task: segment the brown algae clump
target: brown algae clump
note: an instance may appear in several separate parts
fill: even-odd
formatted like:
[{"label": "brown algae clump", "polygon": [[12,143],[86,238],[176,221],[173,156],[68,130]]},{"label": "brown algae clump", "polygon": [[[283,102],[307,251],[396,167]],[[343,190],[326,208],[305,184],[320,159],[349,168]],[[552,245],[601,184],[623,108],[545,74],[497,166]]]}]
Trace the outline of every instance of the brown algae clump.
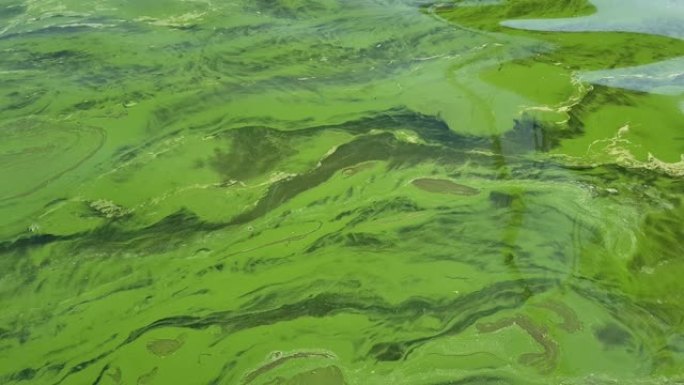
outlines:
[{"label": "brown algae clump", "polygon": [[579,319],[575,311],[567,305],[558,301],[551,300],[535,305],[538,307],[546,309],[558,315],[563,320],[558,326],[569,333],[573,333],[582,330],[582,323]]},{"label": "brown algae clump", "polygon": [[435,193],[458,195],[470,196],[479,194],[479,190],[471,187],[456,183],[450,180],[445,179],[423,178],[412,180],[412,184],[416,187],[424,191]]},{"label": "brown algae clump", "polygon": [[146,346],[147,350],[153,354],[159,357],[165,357],[173,354],[183,346],[184,342],[184,338],[182,335],[174,339],[156,339],[148,342]]}]

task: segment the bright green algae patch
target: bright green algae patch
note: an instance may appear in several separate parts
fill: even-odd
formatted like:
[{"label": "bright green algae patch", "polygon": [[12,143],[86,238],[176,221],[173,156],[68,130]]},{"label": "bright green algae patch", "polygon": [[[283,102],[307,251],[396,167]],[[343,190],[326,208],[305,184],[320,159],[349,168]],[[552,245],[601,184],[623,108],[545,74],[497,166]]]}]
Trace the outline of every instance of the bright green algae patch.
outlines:
[{"label": "bright green algae patch", "polygon": [[682,57],[684,42],[671,37],[619,32],[534,32],[503,27],[504,20],[590,15],[595,8],[585,1],[473,1],[419,6],[413,1],[375,1],[99,2],[96,7],[79,1],[0,2],[0,133],[0,304],[0,382],[11,384],[136,384],[365,385],[678,383],[684,380],[684,260],[684,160],[682,96],[616,88],[585,82],[579,72],[638,66]]}]

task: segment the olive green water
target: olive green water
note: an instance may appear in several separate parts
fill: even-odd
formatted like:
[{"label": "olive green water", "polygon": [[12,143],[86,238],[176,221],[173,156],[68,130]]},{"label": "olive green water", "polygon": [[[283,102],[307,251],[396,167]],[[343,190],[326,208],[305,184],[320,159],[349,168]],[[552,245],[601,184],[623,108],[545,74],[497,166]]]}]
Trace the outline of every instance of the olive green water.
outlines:
[{"label": "olive green water", "polygon": [[684,19],[684,3],[678,0],[536,0],[428,2],[408,0],[97,0],[0,0],[0,384],[426,385],[471,384],[680,384],[684,382]]}]

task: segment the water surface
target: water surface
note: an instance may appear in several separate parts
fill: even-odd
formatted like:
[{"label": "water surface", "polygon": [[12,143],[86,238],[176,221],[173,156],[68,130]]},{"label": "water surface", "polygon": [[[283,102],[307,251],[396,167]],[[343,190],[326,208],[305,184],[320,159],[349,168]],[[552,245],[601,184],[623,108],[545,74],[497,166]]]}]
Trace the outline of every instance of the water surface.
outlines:
[{"label": "water surface", "polygon": [[684,207],[683,10],[679,1],[539,0],[429,2],[406,0],[319,0],[153,1],[0,0],[0,304],[0,384],[69,384],[436,385],[455,384],[674,384],[684,382]]}]

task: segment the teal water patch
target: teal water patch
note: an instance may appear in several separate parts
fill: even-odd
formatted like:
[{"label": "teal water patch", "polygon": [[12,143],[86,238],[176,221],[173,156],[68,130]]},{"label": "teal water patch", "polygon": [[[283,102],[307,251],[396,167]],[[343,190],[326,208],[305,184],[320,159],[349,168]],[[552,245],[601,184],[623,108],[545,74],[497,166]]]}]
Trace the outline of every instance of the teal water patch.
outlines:
[{"label": "teal water patch", "polygon": [[684,31],[681,27],[681,22],[684,17],[684,4],[677,0],[591,0],[597,10],[595,14],[577,18],[564,18],[544,20],[513,20],[503,21],[502,25],[509,27],[541,31],[562,31],[566,32],[589,31],[614,31],[646,33],[680,38],[684,38]]},{"label": "teal water patch", "polygon": [[[534,20],[505,20],[501,24],[507,27],[539,31],[583,32],[600,31],[634,32],[668,36],[684,40],[684,31],[680,26],[684,16],[684,3],[673,0],[646,1],[640,0],[621,1],[607,0],[592,0],[597,10],[595,14],[577,18]],[[684,80],[684,57],[679,57],[671,60],[635,67],[616,69],[609,69],[579,74],[580,79],[591,83],[640,91],[674,95],[681,94]],[[628,46],[615,46],[617,50],[628,50]]]},{"label": "teal water patch", "polygon": [[660,94],[671,95],[680,95],[684,93],[684,57],[642,66],[625,68],[614,70],[606,70],[581,73],[579,76],[581,80],[592,83],[617,88],[623,88],[638,91]]}]

